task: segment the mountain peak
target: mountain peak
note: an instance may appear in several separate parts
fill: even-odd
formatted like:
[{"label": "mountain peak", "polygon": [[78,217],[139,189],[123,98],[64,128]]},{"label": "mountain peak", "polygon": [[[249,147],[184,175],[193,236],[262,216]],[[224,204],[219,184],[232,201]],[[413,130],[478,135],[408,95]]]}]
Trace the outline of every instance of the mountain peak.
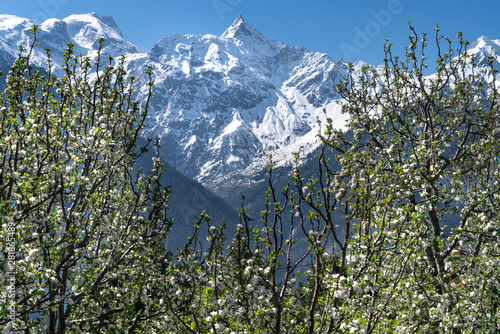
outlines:
[{"label": "mountain peak", "polygon": [[91,49],[96,50],[99,46],[99,41],[102,37],[105,41],[104,46],[110,45],[119,46],[119,48],[114,50],[114,52],[122,53],[124,52],[131,53],[138,52],[134,45],[124,39],[121,31],[114,20],[111,16],[101,15],[93,12],[86,14],[77,14],[71,15],[63,19],[66,24],[66,28],[69,36],[75,43],[87,49]]},{"label": "mountain peak", "polygon": [[243,24],[247,22],[244,19],[242,14],[240,14],[235,20],[233,23],[233,24],[237,23],[240,24],[238,23],[243,23]]},{"label": "mountain peak", "polygon": [[85,24],[88,24],[94,27],[94,28],[106,26],[112,31],[117,34],[121,38],[123,38],[123,35],[121,31],[114,20],[111,16],[101,15],[94,12],[86,14],[74,14],[67,17],[62,20],[69,24],[75,24],[79,27]]},{"label": "mountain peak", "polygon": [[98,19],[103,22],[110,27],[117,31],[121,32],[113,18],[113,17],[105,15],[101,15],[95,12],[91,12],[93,13],[88,14]]},{"label": "mountain peak", "polygon": [[222,35],[222,37],[229,38],[241,38],[247,36],[258,36],[262,37],[263,35],[256,29],[252,25],[245,21],[242,15],[240,14],[233,23]]},{"label": "mountain peak", "polygon": [[14,15],[4,14],[0,14],[0,29],[3,30],[13,29],[17,26],[21,26],[30,25],[30,26],[35,23],[34,22],[28,19],[20,17]]},{"label": "mountain peak", "polygon": [[488,55],[491,54],[491,50],[494,49],[493,50],[496,54],[500,54],[500,40],[492,40],[485,36],[481,36],[473,43],[468,48],[470,52],[475,53],[484,53]]}]

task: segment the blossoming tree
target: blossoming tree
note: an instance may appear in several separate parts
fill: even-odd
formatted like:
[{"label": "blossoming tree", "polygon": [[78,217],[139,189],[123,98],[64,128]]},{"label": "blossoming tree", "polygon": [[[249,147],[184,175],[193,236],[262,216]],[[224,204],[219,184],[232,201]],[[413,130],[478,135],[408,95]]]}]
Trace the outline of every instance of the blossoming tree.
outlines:
[{"label": "blossoming tree", "polygon": [[[6,88],[0,98],[0,213],[3,237],[7,233],[6,226],[15,226],[15,262],[0,261],[1,270],[15,272],[15,315],[14,330],[27,333],[130,332],[147,332],[163,310],[156,295],[162,283],[163,263],[166,253],[162,243],[171,224],[165,213],[169,191],[160,184],[162,166],[160,158],[154,157],[154,166],[148,175],[134,169],[135,162],[141,154],[136,147],[136,142],[147,113],[148,103],[142,106],[133,100],[132,79],[127,83],[123,60],[105,65],[100,53],[95,61],[74,55],[71,44],[66,51],[62,67],[64,76],[55,78],[49,51],[46,72],[30,65],[30,54],[37,41],[35,27],[35,41],[27,51],[21,48],[20,55],[6,77]],[[0,323],[3,327],[8,321],[6,309],[2,307]],[[148,85],[150,97],[153,84],[150,80]]]},{"label": "blossoming tree", "polygon": [[497,71],[493,54],[480,65],[467,49],[468,43],[458,35],[458,47],[455,51],[450,40],[444,43],[436,27],[437,62],[436,74],[425,76],[427,37],[425,33],[420,40],[411,26],[412,34],[404,59],[393,57],[390,44],[386,44],[386,56],[382,68],[363,67],[360,77],[348,77],[338,88],[344,99],[343,111],[349,115],[348,132],[336,131],[328,123],[322,137],[325,146],[332,149],[340,165],[340,170],[327,170],[327,179],[330,183],[321,187],[321,194],[336,192],[336,205],[345,215],[346,240],[338,245],[342,260],[340,273],[325,281],[329,291],[324,297],[332,307],[330,330],[358,332],[497,332],[500,324],[499,295],[500,273],[499,262],[500,144],[500,115]]}]

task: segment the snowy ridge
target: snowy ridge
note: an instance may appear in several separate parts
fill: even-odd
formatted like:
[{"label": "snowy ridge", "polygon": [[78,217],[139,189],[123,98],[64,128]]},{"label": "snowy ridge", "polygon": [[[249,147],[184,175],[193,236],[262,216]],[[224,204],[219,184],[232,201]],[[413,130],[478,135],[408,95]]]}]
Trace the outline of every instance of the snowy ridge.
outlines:
[{"label": "snowy ridge", "polygon": [[[218,188],[223,181],[236,176],[252,176],[267,165],[269,154],[273,153],[273,161],[282,167],[292,162],[292,152],[301,152],[303,156],[317,148],[318,119],[325,119],[324,110],[338,128],[344,127],[345,116],[341,114],[336,84],[347,74],[348,66],[341,60],[335,61],[326,54],[312,52],[302,48],[287,45],[265,36],[240,16],[234,22],[221,36],[173,34],[163,37],[150,51],[139,48],[127,41],[111,17],[91,13],[71,16],[64,19],[50,19],[40,24],[38,36],[41,44],[34,52],[33,61],[38,66],[45,66],[44,48],[51,49],[56,68],[61,63],[63,51],[68,43],[75,43],[75,53],[95,58],[100,38],[105,38],[103,55],[127,56],[126,68],[129,74],[136,77],[136,89],[139,99],[145,98],[147,91],[144,68],[147,64],[153,68],[156,95],[151,104],[152,111],[145,134],[150,137],[160,136],[165,159],[185,175],[197,180],[212,189]],[[8,67],[18,54],[18,44],[29,45],[33,38],[31,27],[34,21],[9,15],[0,15],[0,66]],[[476,55],[476,61],[484,63],[491,51],[500,52],[500,41],[481,37],[468,49]],[[354,76],[358,75],[365,62],[356,62]],[[495,65],[500,69],[500,59],[497,54]]]},{"label": "snowy ridge", "polygon": [[492,50],[496,55],[496,60],[500,59],[500,39],[495,40],[491,40],[485,36],[481,36],[480,38],[469,46],[469,51],[470,53],[479,54],[491,55]]},{"label": "snowy ridge", "polygon": [[[94,57],[99,46],[99,38],[105,39],[103,54],[117,56],[138,53],[137,48],[131,43],[125,40],[120,30],[112,18],[94,13],[88,14],[72,15],[62,20],[53,18],[47,20],[39,25],[37,34],[40,44],[34,51],[32,61],[37,66],[46,67],[46,61],[45,48],[51,49],[56,69],[56,73],[62,61],[64,51],[69,43],[74,43],[74,53]],[[31,30],[36,23],[31,20],[11,15],[0,15],[0,64],[5,65],[9,64],[8,60],[15,59],[19,52],[19,45],[27,47],[33,43],[33,34]],[[2,58],[7,61],[2,63]]]},{"label": "snowy ridge", "polygon": [[[332,101],[338,98],[335,85],[347,72],[347,66],[341,61],[335,62],[327,55],[287,45],[264,36],[240,16],[220,37],[211,35],[186,35],[174,34],[165,37],[156,44],[144,59],[139,60],[154,67],[157,97],[153,101],[154,113],[149,121],[149,135],[158,135],[162,137],[165,154],[182,172],[210,187],[223,175],[248,169],[252,162],[261,160],[277,150],[288,152],[297,148],[296,143],[306,143],[302,149],[314,149],[317,131],[316,122],[318,117],[322,117],[324,107],[334,119],[339,110],[332,107]],[[339,127],[343,126],[343,119],[339,120]],[[138,68],[137,63],[130,68]]]}]

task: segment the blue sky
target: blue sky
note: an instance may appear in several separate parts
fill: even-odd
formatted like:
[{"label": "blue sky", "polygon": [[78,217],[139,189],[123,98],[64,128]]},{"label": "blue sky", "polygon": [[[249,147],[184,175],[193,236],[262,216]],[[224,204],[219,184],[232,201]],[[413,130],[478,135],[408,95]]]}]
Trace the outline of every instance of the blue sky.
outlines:
[{"label": "blue sky", "polygon": [[335,60],[342,58],[350,61],[363,60],[373,64],[380,64],[383,54],[384,39],[389,38],[394,44],[396,53],[403,54],[409,33],[408,24],[409,18],[418,32],[428,32],[432,37],[435,23],[439,23],[444,35],[454,39],[459,30],[471,42],[483,35],[493,39],[500,39],[500,1],[492,0],[456,1],[430,0],[308,0],[104,0],[1,0],[0,12],[30,18],[40,22],[49,17],[63,18],[72,14],[95,12],[113,17],[123,33],[125,38],[135,44],[150,48],[162,37],[171,33],[208,34],[221,35],[239,14],[265,35],[288,44],[307,48],[312,51],[328,53]]}]

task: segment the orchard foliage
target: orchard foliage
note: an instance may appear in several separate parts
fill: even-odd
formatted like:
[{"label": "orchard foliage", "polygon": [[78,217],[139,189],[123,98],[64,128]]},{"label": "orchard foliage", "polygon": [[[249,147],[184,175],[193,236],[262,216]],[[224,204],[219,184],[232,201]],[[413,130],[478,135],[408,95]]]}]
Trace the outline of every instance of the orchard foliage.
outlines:
[{"label": "orchard foliage", "polygon": [[338,88],[345,100],[343,110],[350,115],[348,127],[352,132],[352,137],[328,127],[322,141],[336,152],[342,169],[332,175],[334,188],[340,189],[339,203],[347,217],[353,217],[352,232],[348,234],[350,250],[345,251],[349,275],[345,276],[347,287],[345,303],[336,309],[340,316],[337,321],[339,326],[369,332],[496,332],[500,329],[499,290],[500,284],[499,255],[499,192],[500,120],[497,71],[493,55],[480,67],[467,49],[468,43],[458,35],[458,50],[453,50],[450,40],[443,44],[436,28],[437,60],[436,74],[425,77],[427,36],[419,38],[412,27],[412,33],[404,61],[392,56],[390,43],[386,45],[383,70],[364,68],[361,77],[356,80],[349,78]]},{"label": "orchard foliage", "polygon": [[[162,284],[162,264],[166,254],[163,241],[170,226],[166,213],[169,191],[159,183],[162,171],[161,159],[154,157],[154,169],[147,174],[133,169],[138,156],[136,142],[147,113],[147,103],[143,107],[133,100],[132,79],[127,81],[122,59],[113,65],[110,57],[107,66],[99,53],[95,61],[74,55],[71,44],[64,54],[63,78],[55,78],[49,51],[47,51],[48,70],[44,72],[30,65],[32,45],[28,51],[21,48],[19,57],[7,74],[5,91],[0,97],[0,210],[3,227],[12,221],[16,230],[16,267],[12,271],[16,271],[16,330],[27,333],[132,332],[145,332],[160,311],[157,294]],[[1,326],[6,323],[6,309],[2,308]],[[1,260],[0,270],[7,273],[6,262]],[[150,97],[153,85],[149,82]]]},{"label": "orchard foliage", "polygon": [[[144,151],[134,147],[149,107],[136,104],[121,61],[105,66],[99,56],[95,62],[66,52],[63,78],[52,76],[49,58],[48,74],[30,67],[28,54],[22,53],[7,76],[7,87],[1,97],[0,190],[3,234],[8,222],[15,222],[17,234],[17,327],[33,333],[98,332],[123,333],[497,333],[500,329],[499,185],[500,125],[498,78],[493,56],[479,64],[459,33],[456,49],[436,31],[437,61],[434,75],[426,76],[427,36],[418,37],[413,27],[405,57],[395,57],[388,43],[383,67],[364,67],[359,75],[350,75],[338,85],[344,112],[349,115],[347,131],[335,129],[330,118],[320,125],[321,146],[316,177],[305,179],[297,163],[287,187],[277,190],[273,182],[273,162],[269,167],[269,187],[260,217],[249,217],[243,202],[233,238],[227,239],[225,221],[219,226],[204,212],[195,223],[196,231],[172,257],[161,244],[171,224],[165,213],[169,190],[160,185],[162,166],[160,157],[153,157],[153,169],[146,176],[141,170],[134,174],[134,163]],[[207,228],[207,240],[199,240],[200,230]],[[7,319],[4,311],[0,324]]]}]

